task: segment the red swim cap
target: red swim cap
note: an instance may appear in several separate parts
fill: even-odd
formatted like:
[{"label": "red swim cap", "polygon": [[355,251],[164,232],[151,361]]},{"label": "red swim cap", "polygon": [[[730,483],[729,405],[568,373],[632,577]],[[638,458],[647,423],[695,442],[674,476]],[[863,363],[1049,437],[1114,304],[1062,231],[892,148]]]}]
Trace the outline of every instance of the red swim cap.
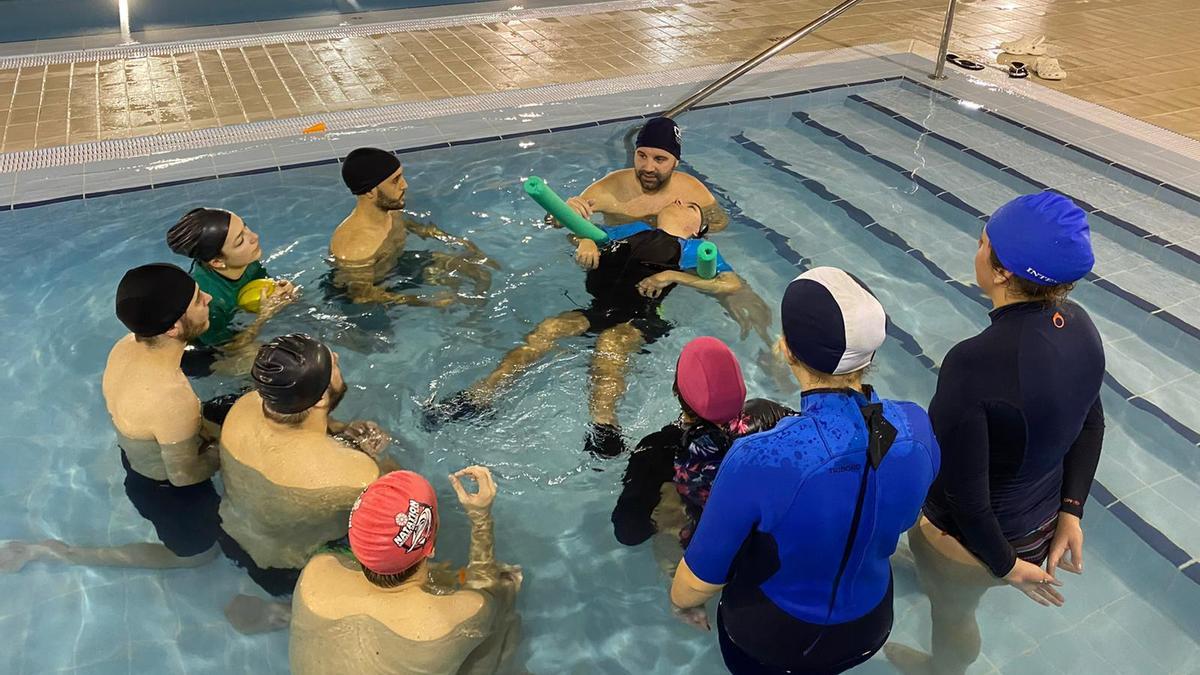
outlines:
[{"label": "red swim cap", "polygon": [[349,525],[349,539],[351,550],[362,565],[376,574],[389,575],[404,572],[431,554],[434,548],[438,524],[436,494],[429,482],[418,474],[408,471],[396,471],[381,477],[366,488],[352,507]]},{"label": "red swim cap", "polygon": [[746,398],[746,389],[740,365],[729,347],[719,339],[711,337],[701,337],[691,341],[684,347],[677,363],[676,385],[683,400],[703,419],[718,425],[726,424],[740,415]]}]

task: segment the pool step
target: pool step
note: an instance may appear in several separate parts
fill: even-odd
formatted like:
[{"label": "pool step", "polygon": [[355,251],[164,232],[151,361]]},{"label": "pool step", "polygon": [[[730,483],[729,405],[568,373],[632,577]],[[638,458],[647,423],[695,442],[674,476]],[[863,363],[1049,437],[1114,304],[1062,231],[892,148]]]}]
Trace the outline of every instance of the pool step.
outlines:
[{"label": "pool step", "polygon": [[[1195,409],[1185,402],[1165,401],[1172,409],[1168,415],[1161,407],[1143,396],[1200,368],[1200,350],[1180,346],[1200,340],[1200,329],[1105,279],[1096,279],[1094,284],[1081,284],[1073,296],[1091,309],[1111,350],[1120,354],[1126,352],[1137,358],[1110,359],[1110,373],[1116,376],[1113,385],[1137,405],[1157,416],[1193,445],[1200,441],[1200,432],[1195,431]],[[881,172],[904,177],[911,181],[912,199],[928,203],[931,196],[961,211],[964,217],[946,217],[943,221],[959,229],[960,237],[948,237],[908,218],[887,216],[900,227],[899,232],[910,241],[937,241],[936,247],[922,250],[954,274],[964,270],[973,270],[968,252],[973,250],[984,212],[918,174],[907,173],[900,165],[873,154],[862,145],[815,120],[808,112],[796,112],[794,130],[836,153],[840,152],[847,163],[853,165],[868,160],[867,173],[873,175]],[[778,145],[781,158],[787,161],[800,161],[793,145],[782,141]],[[1200,456],[1192,452],[1186,468],[1196,470]],[[857,201],[875,201],[869,194]],[[825,165],[835,165],[836,160],[828,160]],[[1121,300],[1114,306],[1113,297]],[[1109,241],[1109,248],[1117,247]]]}]

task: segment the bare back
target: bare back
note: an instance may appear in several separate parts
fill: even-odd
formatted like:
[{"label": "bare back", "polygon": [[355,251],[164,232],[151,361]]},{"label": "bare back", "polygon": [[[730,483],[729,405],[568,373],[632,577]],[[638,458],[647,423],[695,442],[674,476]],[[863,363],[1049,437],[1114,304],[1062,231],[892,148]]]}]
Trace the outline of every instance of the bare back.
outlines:
[{"label": "bare back", "polygon": [[321,430],[284,426],[268,420],[263,414],[261,397],[254,391],[240,398],[231,410],[222,431],[220,449],[225,491],[220,508],[222,526],[250,555],[260,567],[301,568],[318,548],[329,541],[345,536],[350,508],[363,489],[380,475],[375,461],[363,453],[340,444]]},{"label": "bare back", "polygon": [[495,608],[483,593],[467,590],[444,595],[430,593],[418,587],[391,590],[378,588],[364,578],[356,562],[327,553],[314,557],[305,568],[293,597],[292,631],[289,650],[292,672],[298,675],[350,672],[362,675],[398,675],[460,672],[473,652],[493,631]]},{"label": "bare back", "polygon": [[103,396],[121,447],[125,452],[134,471],[151,479],[164,481],[169,479],[168,460],[163,454],[180,444],[186,444],[201,432],[200,402],[177,364],[173,367],[150,354],[151,347],[140,343],[130,334],[118,341],[110,352],[102,380]]}]

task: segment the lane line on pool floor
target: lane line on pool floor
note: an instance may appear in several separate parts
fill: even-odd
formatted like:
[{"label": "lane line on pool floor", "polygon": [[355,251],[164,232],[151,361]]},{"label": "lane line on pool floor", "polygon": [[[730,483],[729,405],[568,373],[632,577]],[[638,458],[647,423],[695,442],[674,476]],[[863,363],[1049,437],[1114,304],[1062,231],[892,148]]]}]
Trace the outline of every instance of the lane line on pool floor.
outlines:
[{"label": "lane line on pool floor", "polygon": [[[1091,159],[1156,187],[1165,189],[1200,206],[1200,197],[1166,181],[1158,179],[1075,144],[1066,141],[1033,126],[1024,124],[986,107],[980,106],[978,111],[1007,125],[1037,136],[1067,150],[1081,154]],[[1195,263],[1200,263],[1200,253],[1168,240],[1118,216],[1114,215],[1083,200],[1071,197],[1089,212],[1099,215],[1137,236],[1148,240],[1180,255]],[[886,111],[899,123],[935,136],[969,154],[973,149],[929,129],[923,125],[883,106],[858,95],[850,95],[850,100]],[[1046,189],[1054,189],[1029,176],[990,157],[979,158],[1005,172]],[[964,103],[963,99],[903,76],[902,85],[909,85],[957,103]]]},{"label": "lane line on pool floor", "polygon": [[[930,195],[980,221],[985,221],[989,216],[952,192],[922,176],[872,152],[846,135],[822,124],[803,111],[796,111],[791,114],[806,126],[816,130],[857,154],[924,188]],[[1195,339],[1200,341],[1200,328],[1150,301],[1093,272],[1089,272],[1085,278],[1099,288],[1121,299],[1147,314],[1161,320]],[[1053,189],[1015,170],[1005,172],[1044,191]],[[888,110],[853,94],[849,99],[864,102],[875,109],[886,114]],[[952,140],[929,130],[928,135],[938,141],[944,142]],[[1052,190],[1075,200],[1073,196],[1060,190]],[[1193,440],[1194,444],[1200,442],[1200,433]]]},{"label": "lane line on pool floor", "polygon": [[[731,138],[739,145],[766,160],[769,166],[794,178],[811,192],[845,212],[847,216],[883,242],[898,249],[919,262],[938,279],[962,293],[968,298],[986,308],[987,302],[965,285],[954,280],[920,251],[906,242],[904,238],[876,221],[866,212],[831,191],[822,183],[797,171],[792,165],[774,156],[760,145],[740,133]],[[1098,480],[1094,479],[1091,492],[1100,503],[1176,569],[1187,572],[1186,577],[1200,584],[1200,574],[1192,574],[1191,556],[1168,536],[1122,502]],[[1105,383],[1115,389],[1127,391],[1113,378],[1106,373]],[[936,368],[930,370],[936,373]]]}]

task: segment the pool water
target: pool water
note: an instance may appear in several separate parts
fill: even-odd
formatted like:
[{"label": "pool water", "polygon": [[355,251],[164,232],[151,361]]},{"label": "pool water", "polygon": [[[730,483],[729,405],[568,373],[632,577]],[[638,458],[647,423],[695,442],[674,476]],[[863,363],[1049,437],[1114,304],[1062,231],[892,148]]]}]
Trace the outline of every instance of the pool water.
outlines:
[{"label": "pool water", "polygon": [[[519,605],[527,630],[517,663],[535,673],[722,673],[716,639],[674,621],[650,548],[618,546],[609,521],[624,464],[582,454],[590,338],[573,339],[506,390],[493,420],[422,430],[420,403],[458,391],[483,375],[542,318],[586,303],[582,276],[561,233],[541,226],[539,211],[519,190],[522,177],[540,174],[563,194],[572,194],[625,161],[620,144],[624,123],[407,153],[408,206],[452,233],[467,236],[502,263],[484,307],[361,309],[324,297],[328,236],[353,205],[334,164],[311,166],[0,212],[0,314],[8,324],[0,342],[11,393],[0,414],[6,464],[0,476],[0,539],[57,539],[96,547],[151,540],[155,535],[122,494],[123,474],[98,384],[107,352],[124,331],[113,315],[112,292],[127,267],[172,258],[164,232],[185,210],[202,205],[231,208],[261,235],[268,269],[303,285],[303,297],[271,322],[264,336],[300,330],[324,338],[338,351],[350,390],[339,416],[374,419],[393,432],[395,459],[433,480],[444,508],[439,558],[464,561],[467,527],[444,475],[470,463],[492,466],[502,491],[495,508],[498,558],[526,569]],[[836,264],[862,277],[886,306],[892,323],[869,380],[887,397],[929,402],[937,365],[952,345],[987,325],[987,309],[973,284],[972,260],[983,215],[1016,194],[1051,186],[1091,204],[1097,271],[1072,294],[1090,311],[1106,343],[1110,371],[1103,393],[1108,422],[1104,453],[1085,521],[1087,572],[1065,580],[1066,607],[1047,610],[1006,587],[989,593],[980,610],[984,652],[972,673],[1192,673],[1200,671],[1200,529],[1196,522],[1200,382],[1198,376],[1200,202],[908,82],[888,82],[695,111],[685,118],[685,169],[704,179],[732,215],[729,230],[713,237],[727,260],[774,307],[786,283],[805,267]],[[0,579],[0,673],[286,673],[287,632],[246,638],[230,630],[220,610],[235,593],[263,595],[242,572],[223,559],[198,569],[161,572],[33,565]],[[751,395],[785,397],[756,363],[763,349],[706,297],[678,288],[663,306],[676,329],[635,358],[619,416],[633,441],[676,416],[671,387],[674,360],[683,344],[700,334],[724,338],[742,358]],[[928,606],[909,568],[897,564],[895,640],[928,649]],[[202,399],[241,384],[212,376],[194,383]],[[860,671],[894,673],[880,654]]]}]

